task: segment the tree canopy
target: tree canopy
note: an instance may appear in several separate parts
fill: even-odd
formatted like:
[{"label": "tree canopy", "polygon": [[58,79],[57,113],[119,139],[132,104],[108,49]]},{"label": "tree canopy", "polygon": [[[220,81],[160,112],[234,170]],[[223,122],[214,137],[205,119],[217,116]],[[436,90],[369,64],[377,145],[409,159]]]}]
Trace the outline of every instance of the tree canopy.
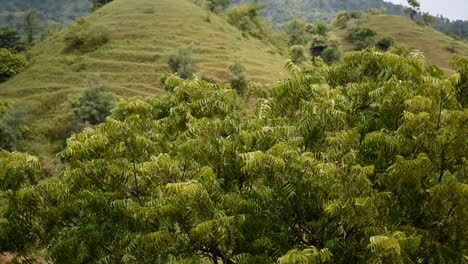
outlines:
[{"label": "tree canopy", "polygon": [[342,63],[302,70],[290,63],[286,67],[288,74],[272,89],[252,88],[257,97],[253,107],[247,109],[231,86],[197,80],[185,80],[172,76],[163,80],[168,93],[162,98],[134,99],[120,104],[103,124],[70,137],[67,148],[59,155],[67,164],[59,174],[41,181],[42,170],[34,158],[23,154],[1,152],[0,187],[8,194],[0,228],[0,249],[29,254],[36,248],[47,248],[47,257],[58,263],[376,263],[462,263],[468,255],[468,213],[466,206],[468,195],[468,141],[468,110],[462,106],[456,88],[460,81],[459,74],[448,78],[429,67],[417,56],[403,57],[371,50],[346,54]]}]

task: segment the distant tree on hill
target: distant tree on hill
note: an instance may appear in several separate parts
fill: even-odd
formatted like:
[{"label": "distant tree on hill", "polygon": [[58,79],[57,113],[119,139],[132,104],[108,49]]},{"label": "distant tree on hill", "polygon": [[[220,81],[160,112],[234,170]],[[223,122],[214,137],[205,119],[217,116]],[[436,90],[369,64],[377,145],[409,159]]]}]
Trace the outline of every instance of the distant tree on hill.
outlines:
[{"label": "distant tree on hill", "polygon": [[194,60],[193,61],[192,50],[191,48],[187,48],[185,49],[179,49],[177,54],[171,55],[169,59],[168,63],[173,72],[183,79],[191,79],[196,71],[196,64]]},{"label": "distant tree on hill", "polygon": [[307,59],[304,48],[302,45],[294,45],[290,47],[290,56],[291,60],[294,64],[299,65],[306,61]]},{"label": "distant tree on hill", "polygon": [[229,67],[229,76],[231,87],[231,88],[236,90],[239,94],[243,94],[247,88],[248,84],[248,83],[246,75],[246,67],[239,62],[237,62],[235,63]]},{"label": "distant tree on hill", "polygon": [[289,37],[289,44],[290,46],[297,45],[303,45],[307,43],[308,41],[306,28],[307,30],[307,23],[304,21],[296,18],[292,20],[286,25],[285,31]]},{"label": "distant tree on hill", "polygon": [[5,48],[3,49],[8,49],[13,50],[18,52],[24,50],[24,46],[19,35],[16,30],[12,28],[7,26],[2,26],[4,27],[0,27],[0,49]]},{"label": "distant tree on hill", "polygon": [[24,18],[24,22],[23,24],[26,35],[26,41],[30,46],[34,41],[34,37],[36,33],[36,31],[38,27],[37,10],[36,9],[32,9],[25,14]]},{"label": "distant tree on hill", "polygon": [[211,12],[220,12],[225,10],[229,5],[231,1],[232,0],[204,0],[204,4],[207,9]]},{"label": "distant tree on hill", "polygon": [[437,18],[431,15],[427,12],[423,12],[421,17],[422,17],[424,24],[429,26],[435,23],[436,23],[437,19]]},{"label": "distant tree on hill", "polygon": [[357,49],[363,49],[369,47],[373,45],[375,40],[375,36],[378,35],[376,31],[370,28],[366,27],[357,27],[350,30],[347,37],[352,43],[356,45]]},{"label": "distant tree on hill", "polygon": [[6,49],[0,49],[0,83],[6,81],[6,80],[22,71],[26,66],[26,59],[24,56],[15,53],[10,50]]},{"label": "distant tree on hill", "polygon": [[330,45],[324,50],[320,56],[321,56],[324,61],[328,64],[333,64],[339,62],[341,58],[341,53],[337,45]]},{"label": "distant tree on hill", "polygon": [[391,36],[384,36],[377,41],[376,46],[381,49],[386,51],[387,50],[391,48],[394,45],[395,41]]},{"label": "distant tree on hill", "polygon": [[111,111],[115,105],[115,99],[113,95],[109,93],[105,93],[102,88],[98,87],[94,87],[85,91],[81,96],[71,103],[72,109],[73,120],[76,122],[75,126],[76,130],[81,130],[80,128],[84,126],[94,126],[104,122],[105,118],[110,115]]},{"label": "distant tree on hill", "polygon": [[418,13],[420,8],[420,4],[418,0],[407,0],[407,1],[410,6],[406,8],[405,9],[405,13],[409,15],[412,21],[415,17]]},{"label": "distant tree on hill", "polygon": [[329,26],[325,23],[321,22],[318,22],[311,26],[309,25],[307,31],[312,34],[318,34],[316,35],[326,36],[330,30]]}]

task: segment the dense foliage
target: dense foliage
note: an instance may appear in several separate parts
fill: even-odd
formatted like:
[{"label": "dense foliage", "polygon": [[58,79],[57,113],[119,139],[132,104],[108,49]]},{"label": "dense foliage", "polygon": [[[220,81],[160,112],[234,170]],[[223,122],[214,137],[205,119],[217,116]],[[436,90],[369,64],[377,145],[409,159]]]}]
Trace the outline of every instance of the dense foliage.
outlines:
[{"label": "dense foliage", "polygon": [[197,66],[192,54],[192,49],[190,48],[178,49],[177,54],[174,54],[169,57],[168,64],[172,71],[180,77],[184,79],[188,79],[193,77],[197,70]]},{"label": "dense foliage", "polygon": [[7,26],[2,26],[4,27],[0,27],[0,49],[8,49],[17,52],[23,51],[25,47],[24,48],[24,44],[21,40],[21,38],[19,35],[17,31],[12,28]]},{"label": "dense foliage", "polygon": [[15,53],[15,52],[8,49],[6,49],[0,48],[0,83],[5,81],[22,71],[26,66],[27,62],[25,57],[23,55]]},{"label": "dense foliage", "polygon": [[[323,68],[310,67],[303,71],[292,64],[287,65],[288,75],[271,89],[256,88],[257,100],[253,109],[245,107],[235,91],[226,86],[206,82],[198,79],[185,81],[176,77],[167,77],[163,83],[169,92],[165,97],[123,102],[102,125],[73,136],[60,156],[68,166],[55,177],[35,183],[42,173],[34,158],[15,153],[1,153],[0,185],[7,194],[7,203],[0,226],[0,251],[8,250],[25,254],[38,247],[47,249],[48,257],[57,263],[344,263],[462,263],[468,255],[468,213],[466,206],[468,195],[468,141],[468,110],[461,106],[456,87],[466,75],[464,62],[458,75],[446,78],[433,67],[427,69],[420,57],[401,57],[392,54],[369,51],[346,54],[342,63]],[[467,58],[459,58],[454,63],[460,63]]]},{"label": "dense foliage", "polygon": [[87,20],[81,19],[75,24],[69,27],[64,37],[64,43],[65,41],[67,51],[91,52],[97,49],[110,41],[110,36],[106,28],[101,26],[92,26]]}]

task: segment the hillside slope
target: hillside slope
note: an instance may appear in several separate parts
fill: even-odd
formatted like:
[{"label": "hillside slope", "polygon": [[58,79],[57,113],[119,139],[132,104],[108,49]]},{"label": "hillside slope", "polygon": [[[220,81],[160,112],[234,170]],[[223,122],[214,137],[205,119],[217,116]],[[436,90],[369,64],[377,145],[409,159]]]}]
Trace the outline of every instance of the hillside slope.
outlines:
[{"label": "hillside slope", "polygon": [[92,25],[106,27],[110,34],[110,42],[91,53],[66,53],[63,39],[64,33],[58,34],[37,45],[30,53],[31,63],[29,68],[0,86],[0,99],[19,101],[40,125],[37,129],[44,134],[50,134],[49,129],[55,127],[56,117],[62,114],[68,97],[72,96],[97,83],[101,84],[109,90],[121,96],[156,96],[162,94],[159,80],[163,74],[169,72],[167,62],[170,55],[176,53],[179,48],[192,47],[195,59],[198,63],[199,76],[225,81],[228,76],[228,66],[238,61],[245,65],[249,79],[265,83],[277,81],[286,59],[275,52],[274,47],[255,39],[243,37],[239,31],[227,23],[224,17],[213,15],[207,20],[207,12],[194,4],[189,0],[117,0],[86,18]]},{"label": "hillside slope", "polygon": [[[407,46],[414,50],[418,50],[422,51],[428,63],[436,65],[447,71],[451,71],[448,62],[454,53],[448,50],[451,46],[455,47],[457,53],[463,55],[468,55],[468,44],[460,41],[456,41],[452,38],[442,33],[427,26],[420,25],[405,17],[388,15],[369,15],[359,21],[361,26],[367,26],[375,30],[378,34],[377,38],[384,36],[390,36],[394,38],[397,44],[402,44]],[[339,41],[344,51],[354,50],[354,46],[346,39],[347,33],[347,29],[337,29],[333,33]]]}]

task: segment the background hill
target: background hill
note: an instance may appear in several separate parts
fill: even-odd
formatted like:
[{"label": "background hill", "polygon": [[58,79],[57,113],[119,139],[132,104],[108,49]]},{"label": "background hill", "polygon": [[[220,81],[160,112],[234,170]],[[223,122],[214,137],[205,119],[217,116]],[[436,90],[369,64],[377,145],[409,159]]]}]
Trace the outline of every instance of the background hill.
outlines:
[{"label": "background hill", "polygon": [[[357,22],[361,26],[365,26],[374,29],[378,34],[377,39],[386,36],[391,36],[397,44],[407,46],[411,49],[416,49],[422,51],[428,63],[436,65],[447,71],[451,71],[448,62],[455,52],[462,55],[468,55],[468,43],[461,41],[457,41],[450,37],[428,26],[418,24],[405,17],[390,15],[369,15],[364,17]],[[349,42],[347,38],[347,28],[342,28],[333,31],[332,34],[336,36],[341,48],[345,51],[350,51],[355,49],[354,45]],[[349,23],[356,23],[356,21],[350,21]]]},{"label": "background hill", "polygon": [[111,41],[95,51],[87,53],[71,53],[65,51],[64,35],[66,31],[52,36],[45,41],[38,44],[28,53],[31,63],[29,68],[0,86],[0,97],[7,100],[18,101],[25,107],[27,113],[33,113],[35,128],[42,135],[58,134],[52,131],[57,127],[57,123],[67,103],[67,99],[91,86],[100,85],[121,96],[153,96],[162,94],[159,78],[170,70],[167,65],[169,55],[177,53],[179,48],[191,47],[199,69],[198,75],[208,78],[223,81],[227,80],[229,66],[236,62],[241,62],[246,68],[247,77],[251,80],[267,83],[278,79],[286,58],[276,53],[274,47],[257,39],[245,37],[235,28],[226,22],[225,18],[213,14],[208,17],[208,12],[187,0],[128,0],[112,2],[85,19],[92,27],[102,27],[107,31]]},{"label": "background hill", "polygon": [[[367,12],[371,8],[387,8],[387,13],[391,14],[404,15],[403,6],[394,4],[380,0],[259,0],[259,2],[263,7],[262,14],[270,20],[275,25],[280,25],[296,17],[303,19],[309,22],[321,21],[326,22],[331,22],[338,12],[345,10],[346,11],[354,11],[354,10]],[[233,3],[247,3],[252,2],[252,0],[234,0]]]}]

